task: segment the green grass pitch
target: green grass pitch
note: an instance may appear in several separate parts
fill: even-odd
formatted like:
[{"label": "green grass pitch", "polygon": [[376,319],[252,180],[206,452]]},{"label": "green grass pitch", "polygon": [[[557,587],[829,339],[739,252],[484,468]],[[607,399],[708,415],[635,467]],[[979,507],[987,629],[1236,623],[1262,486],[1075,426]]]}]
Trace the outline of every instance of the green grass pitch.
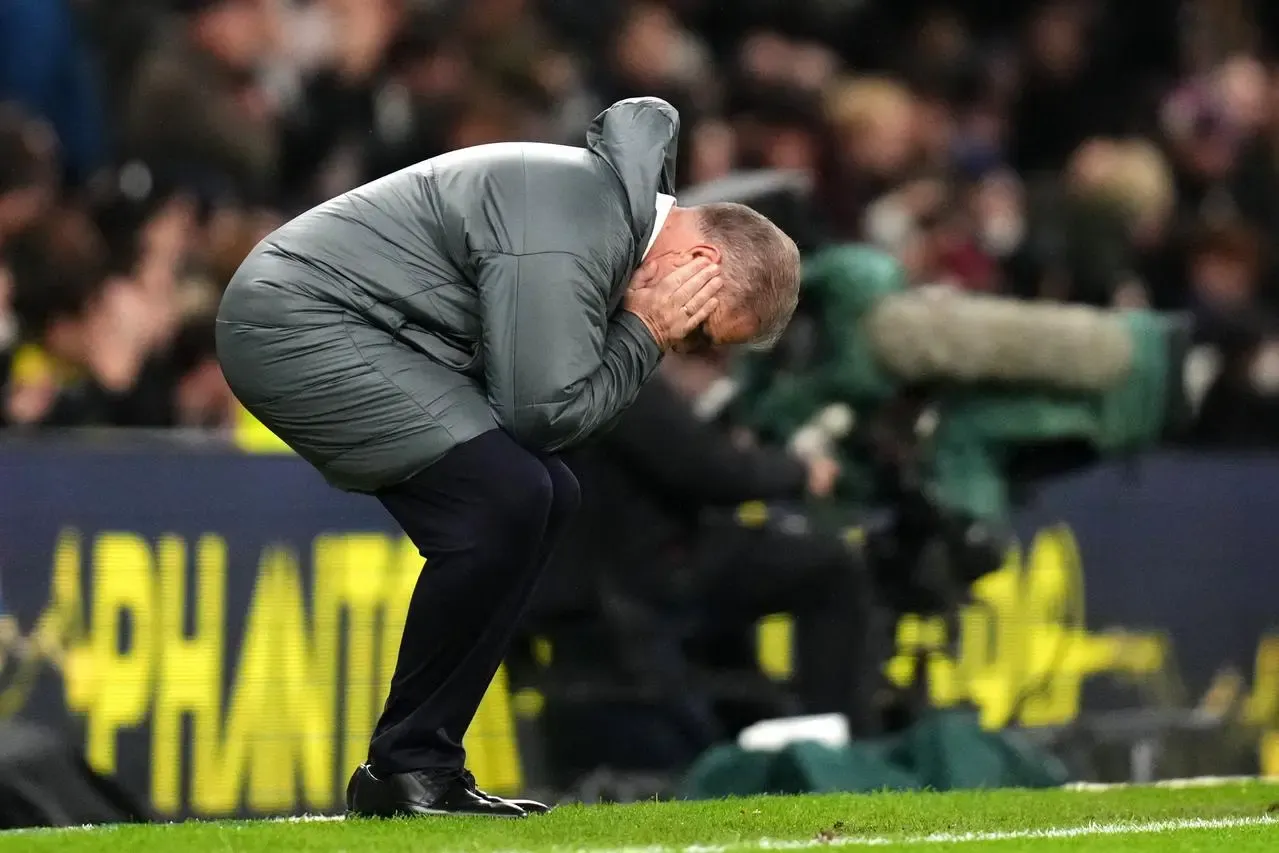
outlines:
[{"label": "green grass pitch", "polygon": [[1131,788],[1084,791],[1071,790],[773,797],[722,801],[562,808],[550,815],[516,821],[435,818],[387,821],[306,819],[23,831],[0,834],[0,853],[362,853],[490,853],[718,853],[872,848],[884,851],[996,851],[1142,853],[1200,851],[1231,853],[1279,853],[1279,784],[1237,782],[1212,786]]}]

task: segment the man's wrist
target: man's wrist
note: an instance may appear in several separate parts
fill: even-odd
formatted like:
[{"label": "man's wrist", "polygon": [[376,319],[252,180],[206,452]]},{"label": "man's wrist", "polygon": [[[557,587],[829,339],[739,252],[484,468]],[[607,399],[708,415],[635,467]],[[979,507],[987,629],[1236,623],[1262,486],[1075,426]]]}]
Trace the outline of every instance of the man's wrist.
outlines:
[{"label": "man's wrist", "polygon": [[654,338],[651,332],[640,316],[630,311],[622,311],[613,319],[618,331],[632,342],[632,347],[640,356],[644,363],[645,378],[651,374],[664,357],[664,351]]},{"label": "man's wrist", "polygon": [[629,309],[624,309],[624,313],[636,319],[656,346],[659,351],[665,352],[667,348],[666,344],[652,322],[642,315]]}]

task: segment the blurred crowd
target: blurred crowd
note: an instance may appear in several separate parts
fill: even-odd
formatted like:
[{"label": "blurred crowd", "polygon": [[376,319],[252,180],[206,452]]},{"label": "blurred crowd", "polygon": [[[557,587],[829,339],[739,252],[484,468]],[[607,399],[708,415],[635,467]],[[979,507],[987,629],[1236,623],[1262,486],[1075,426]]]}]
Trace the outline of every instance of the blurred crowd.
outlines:
[{"label": "blurred crowd", "polygon": [[644,94],[668,98],[684,116],[680,181],[688,187],[746,169],[787,169],[807,174],[824,240],[873,242],[899,255],[915,279],[1022,296],[1196,312],[1204,350],[1197,374],[1207,398],[1198,436],[1203,443],[1265,445],[1279,440],[1279,352],[1267,344],[1279,304],[1279,261],[1269,249],[1279,234],[1279,66],[1272,63],[1279,7],[1249,0],[1192,0],[1163,4],[1063,0],[226,0],[7,0],[0,8],[0,423],[12,426],[226,426],[235,410],[214,358],[211,325],[220,290],[250,247],[293,212],[370,179],[450,149],[505,139],[580,143],[588,119],[615,99]]}]

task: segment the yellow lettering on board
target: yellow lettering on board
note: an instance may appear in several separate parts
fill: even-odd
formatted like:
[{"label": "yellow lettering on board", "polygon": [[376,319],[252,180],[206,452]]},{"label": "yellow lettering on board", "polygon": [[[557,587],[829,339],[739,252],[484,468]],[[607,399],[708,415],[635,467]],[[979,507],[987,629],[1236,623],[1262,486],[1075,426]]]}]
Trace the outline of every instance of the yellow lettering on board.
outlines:
[{"label": "yellow lettering on board", "polygon": [[91,652],[87,646],[84,608],[82,596],[81,539],[76,530],[68,529],[60,533],[54,554],[51,589],[51,604],[39,621],[35,632],[43,647],[49,650],[62,669],[64,697],[69,710],[85,714],[91,706],[95,686]]},{"label": "yellow lettering on board", "polygon": [[[91,704],[94,685],[91,678],[93,667],[84,663],[91,656],[84,643],[84,618],[81,592],[80,537],[72,528],[60,532],[54,551],[48,605],[35,622],[29,640],[34,653],[9,661],[0,691],[0,719],[8,719],[22,712],[39,683],[45,663],[50,663],[64,673],[64,696],[68,708],[84,713]],[[21,635],[21,622],[15,615],[0,615],[0,632],[6,642],[16,641]]]},{"label": "yellow lettering on board", "polygon": [[314,652],[307,623],[304,593],[298,565],[293,555],[281,549],[265,570],[271,613],[270,669],[276,702],[273,707],[260,706],[250,779],[249,806],[256,812],[273,812],[291,809],[296,804],[296,780],[300,774],[307,804],[322,809],[332,805],[334,772],[333,753],[336,737],[334,727],[336,654],[320,660]]},{"label": "yellow lettering on board", "polygon": [[292,567],[293,556],[282,548],[269,551],[260,574],[255,598],[261,601],[263,611],[270,614],[269,620],[254,626],[262,633],[246,638],[252,658],[248,666],[243,660],[236,679],[237,687],[252,678],[258,684],[247,688],[256,701],[246,703],[243,709],[248,748],[246,806],[257,814],[286,810],[295,800],[295,784],[290,737],[292,725],[288,686],[298,675],[289,665],[295,662],[296,646],[290,647],[287,628],[302,617],[296,612],[302,601],[289,601],[287,577]]},{"label": "yellow lettering on board", "polygon": [[277,549],[268,549],[263,555],[240,646],[240,658],[235,669],[222,736],[195,740],[192,745],[191,800],[193,811],[206,816],[231,815],[236,809],[246,785],[257,775],[258,797],[263,798],[262,788],[270,789],[269,777],[275,772],[270,766],[273,722],[282,712],[277,690],[278,673],[274,671],[276,634],[273,624],[281,615],[278,610],[277,577],[281,563],[288,564],[289,556]]},{"label": "yellow lettering on board", "polygon": [[[173,814],[180,810],[183,751],[183,718],[188,715],[191,721],[191,738],[195,745],[215,742],[220,739],[225,607],[226,542],[215,536],[203,536],[197,545],[193,588],[188,595],[187,546],[179,536],[163,536],[157,546],[158,578],[157,637],[160,653],[152,725],[152,806],[161,813]],[[187,613],[192,613],[193,629],[188,636],[185,625]]]},{"label": "yellow lettering on board", "polygon": [[983,726],[997,728],[1016,722],[1030,726],[1062,724],[1077,717],[1083,681],[1102,671],[1149,677],[1161,671],[1167,659],[1166,641],[1155,635],[1093,634],[1085,624],[1083,572],[1075,540],[1068,528],[1061,526],[1039,531],[1025,558],[1014,549],[1003,567],[977,581],[972,588],[973,603],[959,610],[957,651],[952,649],[945,620],[907,614],[898,621],[895,656],[886,664],[885,675],[900,688],[914,683],[920,658],[925,660],[931,704],[944,708],[969,699],[979,708]]},{"label": "yellow lettering on board", "polygon": [[[86,754],[91,766],[103,773],[115,773],[117,739],[119,730],[139,725],[145,721],[151,698],[154,632],[154,586],[151,551],[143,537],[126,533],[106,533],[97,538],[93,553],[93,598],[90,630],[93,672],[93,684],[88,710]],[[127,620],[127,634],[123,629]]]},{"label": "yellow lettering on board", "polygon": [[1013,550],[1001,569],[978,580],[972,590],[973,597],[981,606],[965,607],[960,616],[961,642],[967,641],[960,649],[960,679],[964,682],[968,696],[979,709],[982,724],[989,728],[997,728],[1007,723],[1013,710],[1015,688],[1011,686],[1024,668],[1027,652],[1026,634],[1030,624],[1019,614],[1024,581],[1019,550]]},{"label": "yellow lettering on board", "polygon": [[[68,528],[55,547],[50,606],[37,622],[36,635],[46,652],[62,666],[67,707],[86,716],[88,760],[101,771],[115,771],[119,733],[145,723],[152,701],[152,805],[164,814],[181,811],[183,718],[191,718],[190,800],[193,811],[210,816],[232,814],[248,789],[247,806],[258,813],[297,809],[299,779],[307,807],[327,810],[336,803],[335,768],[343,778],[360,761],[393,672],[406,609],[422,563],[409,541],[362,533],[321,537],[314,545],[314,580],[309,609],[296,556],[275,547],[263,553],[223,724],[222,693],[225,639],[226,543],[212,535],[197,541],[192,589],[188,590],[187,544],[177,536],[163,536],[154,549],[140,536],[122,532],[102,533],[92,547],[90,618],[85,622],[80,536]],[[1074,538],[1064,526],[1039,532],[1024,559],[1015,551],[1001,569],[974,585],[974,603],[959,614],[956,653],[944,620],[907,615],[897,624],[897,655],[887,666],[887,675],[900,686],[912,683],[921,654],[927,667],[931,702],[941,708],[969,698],[980,708],[983,724],[993,728],[1014,722],[1037,725],[1067,722],[1078,714],[1082,684],[1092,673],[1111,672],[1144,677],[1161,672],[1168,659],[1166,640],[1158,635],[1093,634],[1085,628],[1082,567]],[[521,774],[505,671],[500,668],[464,741],[481,783],[499,792],[518,790]],[[1279,637],[1270,637],[1259,647],[1253,689],[1245,706],[1245,720],[1263,731],[1258,751],[1263,774],[1279,777]],[[789,673],[788,618],[778,617],[761,629],[761,650],[774,674]],[[337,683],[343,678],[343,735],[337,735]]]},{"label": "yellow lettering on board", "polygon": [[[103,533],[93,545],[91,614],[86,626],[82,615],[80,539],[69,530],[60,539],[54,557],[52,604],[41,620],[42,630],[62,643],[55,652],[63,665],[67,706],[84,714],[88,723],[87,750],[93,765],[109,773],[117,767],[116,744],[120,731],[150,722],[152,805],[163,814],[181,813],[184,779],[190,780],[187,805],[193,813],[212,817],[233,814],[243,805],[257,814],[295,810],[303,800],[308,808],[329,809],[337,803],[336,768],[343,777],[362,760],[395,665],[405,610],[420,573],[421,559],[407,540],[364,533],[322,537],[314,545],[314,582],[309,602],[296,556],[281,547],[263,552],[230,687],[225,696],[227,544],[212,534],[191,543],[167,534],[154,545],[130,533]],[[505,670],[499,670],[464,741],[473,767],[484,784],[497,791],[519,790],[521,773]],[[343,680],[341,736],[337,729],[338,681]]]},{"label": "yellow lettering on board", "polygon": [[1261,774],[1269,778],[1279,778],[1279,636],[1268,636],[1262,639],[1257,651],[1252,689],[1243,708],[1244,722],[1261,730],[1262,734],[1259,745],[1259,759]]},{"label": "yellow lettering on board", "polygon": [[386,537],[378,534],[324,535],[313,543],[313,563],[315,570],[314,607],[314,638],[316,653],[316,675],[334,679],[331,689],[334,693],[338,670],[339,631],[344,615],[346,624],[346,669],[342,680],[344,710],[342,747],[339,760],[340,778],[344,777],[365,761],[376,713],[375,709],[380,683],[376,652],[378,637],[377,627],[385,575],[391,559],[391,546]]},{"label": "yellow lettering on board", "polygon": [[1020,723],[1031,726],[1065,723],[1077,717],[1083,681],[1094,673],[1106,670],[1119,655],[1118,645],[1108,637],[1091,634],[1086,627],[1082,567],[1075,539],[1063,526],[1038,534],[1032,544],[1029,566],[1024,570],[1020,615],[1024,628],[1024,654],[1019,669],[1010,680],[1012,699],[1021,703],[1021,708],[1009,707],[1005,723],[1012,723],[1011,713],[1018,710]]},{"label": "yellow lettering on board", "polygon": [[792,652],[793,618],[787,614],[774,614],[761,619],[757,626],[757,657],[763,673],[774,679],[783,680],[792,675]]},{"label": "yellow lettering on board", "polygon": [[1279,727],[1279,636],[1266,636],[1260,643],[1256,654],[1255,667],[1252,689],[1244,707],[1244,717],[1246,722],[1252,725]]},{"label": "yellow lettering on board", "polygon": [[1260,754],[1260,766],[1261,776],[1268,779],[1279,779],[1279,731],[1271,730],[1264,733],[1261,739],[1259,750]]}]

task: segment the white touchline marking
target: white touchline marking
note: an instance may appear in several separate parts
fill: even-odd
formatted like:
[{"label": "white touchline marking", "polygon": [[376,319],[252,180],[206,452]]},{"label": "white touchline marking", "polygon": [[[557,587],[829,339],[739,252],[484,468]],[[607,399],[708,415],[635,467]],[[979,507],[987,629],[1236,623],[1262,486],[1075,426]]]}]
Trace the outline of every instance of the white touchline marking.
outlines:
[{"label": "white touchline marking", "polygon": [[[731,853],[735,851],[793,851],[832,847],[865,847],[918,846],[1027,840],[1065,839],[1092,836],[1162,834],[1197,830],[1228,829],[1255,826],[1279,826],[1279,818],[1260,816],[1251,817],[1212,819],[1182,819],[1142,823],[1096,823],[1077,827],[1018,830],[998,832],[944,833],[896,838],[885,836],[848,836],[823,839],[788,840],[760,839],[727,844],[678,846],[660,845],[611,848],[586,848],[554,847],[555,853]],[[517,850],[508,850],[501,853],[525,853]]]},{"label": "white touchline marking", "polygon": [[1278,779],[1271,777],[1243,776],[1204,776],[1200,777],[1162,780],[1143,784],[1125,783],[1102,783],[1080,782],[1068,783],[1062,786],[1062,790],[1081,792],[1102,792],[1140,788],[1173,789],[1193,789],[1255,784],[1274,784]]},{"label": "white touchline marking", "polygon": [[[605,848],[582,848],[554,847],[554,853],[723,853],[752,850],[804,850],[822,847],[872,847],[892,845],[912,846],[1012,840],[1065,838],[1128,834],[1151,834],[1203,829],[1219,829],[1279,825],[1279,816],[1214,819],[1183,819],[1146,823],[1091,824],[1084,827],[953,834],[945,833],[901,838],[856,836],[838,837],[830,839],[786,840],[760,839],[724,845],[661,846]],[[1273,785],[1279,781],[1276,777],[1209,776],[1140,783],[1069,783],[1057,789],[1080,794],[1125,789],[1158,788],[1191,788],[1254,784]],[[0,831],[0,836],[7,836],[91,830],[101,832],[114,830],[126,824],[86,825],[77,826],[24,828]],[[345,821],[344,814],[303,814],[265,819],[265,822],[312,823]],[[527,853],[517,849],[497,853]]]}]

